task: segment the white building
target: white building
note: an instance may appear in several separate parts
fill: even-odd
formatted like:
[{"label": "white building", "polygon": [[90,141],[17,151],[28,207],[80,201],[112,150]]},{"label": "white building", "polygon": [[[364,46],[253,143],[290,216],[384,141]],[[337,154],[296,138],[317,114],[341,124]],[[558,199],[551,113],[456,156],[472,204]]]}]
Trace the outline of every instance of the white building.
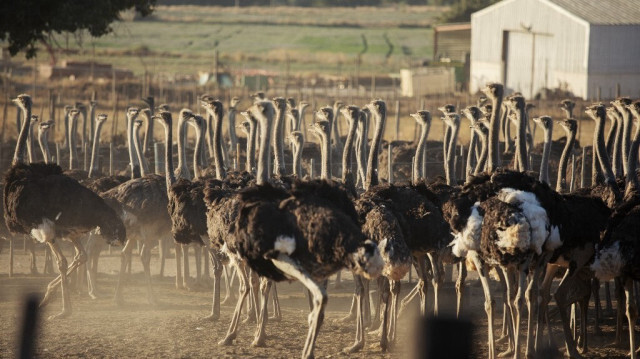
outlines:
[{"label": "white building", "polygon": [[563,88],[582,98],[593,99],[599,95],[603,98],[614,97],[618,86],[622,95],[640,98],[640,0],[503,0],[472,15],[470,92],[475,92],[489,82],[500,82],[505,84],[508,91],[520,91],[528,98],[545,88]]}]

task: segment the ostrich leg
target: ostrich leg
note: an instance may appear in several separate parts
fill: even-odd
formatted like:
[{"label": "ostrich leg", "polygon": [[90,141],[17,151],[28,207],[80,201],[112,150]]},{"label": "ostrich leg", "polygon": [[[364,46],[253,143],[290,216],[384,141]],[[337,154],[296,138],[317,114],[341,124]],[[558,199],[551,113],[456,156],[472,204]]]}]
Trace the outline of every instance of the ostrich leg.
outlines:
[{"label": "ostrich leg", "polygon": [[[72,311],[69,294],[69,291],[67,279],[67,261],[58,243],[53,242],[53,239],[47,242],[53,253],[56,259],[56,260],[60,274],[60,278],[59,283],[61,283],[62,301],[62,306],[63,308],[61,312],[55,315],[49,317],[49,320],[66,317],[70,315]],[[51,285],[59,278],[57,278],[49,284],[45,298],[41,304],[41,307],[47,298],[49,293],[56,287]]]},{"label": "ostrich leg", "polygon": [[420,301],[420,311],[422,316],[425,316],[427,312],[427,305],[428,283],[428,277],[425,258],[421,254],[421,256],[415,258],[414,262],[417,266],[418,277],[419,277],[417,286],[419,291]]},{"label": "ostrich leg", "polygon": [[364,286],[364,279],[358,275],[354,275],[355,288],[355,298],[357,309],[358,307],[356,318],[356,336],[355,341],[353,345],[344,349],[343,348],[343,352],[349,354],[357,352],[363,348],[365,343],[364,330],[364,323],[363,312],[364,308],[363,304]]},{"label": "ostrich leg", "polygon": [[206,249],[202,251],[203,261],[203,279],[207,284],[211,283],[210,268],[209,252],[206,248],[210,247],[209,246],[208,241],[207,243],[208,238],[203,238],[203,242],[206,243],[204,248]]},{"label": "ostrich leg", "polygon": [[44,274],[54,274],[53,265],[53,257],[51,249],[48,245],[45,248],[45,263],[43,271]]},{"label": "ostrich leg", "polygon": [[637,357],[635,339],[635,324],[638,316],[637,312],[637,308],[635,303],[633,285],[633,280],[627,278],[624,282],[624,288],[626,303],[626,314],[628,322],[629,333],[630,343],[630,353],[631,359],[636,359]]},{"label": "ostrich leg", "polygon": [[89,296],[93,299],[98,299],[98,293],[96,284],[97,280],[97,270],[100,252],[101,252],[103,248],[102,241],[94,233],[90,233],[89,238],[87,242],[87,248],[86,250],[88,258],[87,267],[87,281]]},{"label": "ostrich leg", "polygon": [[551,298],[550,291],[553,280],[559,268],[557,265],[548,265],[543,282],[542,282],[540,294],[540,302],[538,314],[538,326],[535,337],[535,348],[539,349],[543,347],[542,340],[545,326],[548,333],[548,341],[544,346],[556,347],[553,339],[552,330],[548,320],[548,304]]},{"label": "ostrich leg", "polygon": [[433,277],[432,284],[434,288],[434,307],[433,305],[434,316],[438,316],[439,292],[439,287],[442,283],[444,278],[440,269],[440,265],[437,253],[433,252],[434,253],[428,253],[427,255],[430,261],[432,269],[432,273]]},{"label": "ostrich leg", "polygon": [[395,341],[397,324],[398,304],[398,297],[400,292],[401,286],[401,282],[394,280],[390,281],[391,297],[391,304],[388,310],[390,313],[390,320],[388,336],[389,336],[389,341],[392,346]]},{"label": "ostrich leg", "polygon": [[568,315],[568,310],[570,307],[571,303],[575,301],[573,298],[577,289],[576,285],[580,285],[580,281],[574,276],[570,278],[570,271],[566,271],[565,275],[561,281],[554,295],[559,308],[559,311],[562,321],[565,339],[565,345],[568,355],[572,358],[582,359],[582,356],[577,352],[576,343],[574,339],[570,325],[570,319]]},{"label": "ostrich leg", "polygon": [[183,268],[184,266],[183,273],[182,287],[188,290],[192,290],[189,284],[190,278],[189,252],[189,245],[187,244],[182,244],[182,252]]},{"label": "ostrich leg", "polygon": [[456,290],[457,301],[456,310],[456,317],[459,319],[462,312],[463,303],[464,285],[465,280],[467,275],[467,269],[464,260],[461,260],[458,264],[458,275],[455,286]]},{"label": "ostrich leg", "polygon": [[501,343],[506,341],[508,346],[507,348],[507,352],[511,352],[513,345],[513,326],[510,307],[508,305],[509,298],[509,294],[507,284],[507,279],[502,271],[498,270],[496,272],[499,278],[500,283],[503,302],[503,309],[501,337],[496,340],[496,343]]},{"label": "ostrich leg", "polygon": [[600,281],[595,276],[592,280],[592,293],[594,301],[595,316],[594,321],[594,334],[599,335],[603,335],[600,327],[600,317],[602,312],[602,308],[599,294],[600,288]]},{"label": "ostrich leg", "polygon": [[214,249],[209,248],[208,252],[213,270],[213,285],[212,306],[211,313],[201,319],[206,320],[217,321],[220,316],[220,285],[221,277],[223,270],[223,266],[216,253]]},{"label": "ostrich leg", "polygon": [[160,278],[164,278],[164,272],[166,257],[167,244],[168,244],[165,239],[160,239],[158,246],[159,250],[160,262],[160,269],[159,274]]},{"label": "ostrich leg", "polygon": [[231,288],[232,288],[235,275],[236,275],[235,267],[223,266],[224,273],[225,277],[225,297],[222,302],[222,304],[226,304],[226,303],[235,301],[235,295]]},{"label": "ostrich leg", "polygon": [[371,310],[370,295],[369,280],[368,280],[363,277],[363,279],[362,277],[364,287],[363,298],[363,305],[364,315],[363,319],[365,328],[370,326],[371,324]]},{"label": "ostrich leg", "polygon": [[[70,289],[68,285],[68,277],[73,274],[76,269],[84,263],[86,262],[86,254],[83,247],[77,239],[71,238],[72,243],[74,246],[76,254],[73,260],[70,265],[68,265],[65,257],[63,256],[65,267],[66,269],[64,273],[60,272],[60,274],[53,280],[48,284],[47,290],[43,299],[40,304],[41,307],[47,304],[51,300],[51,295],[55,292],[57,288],[62,282],[66,281],[65,283],[67,290],[67,295],[69,295]],[[58,262],[58,258],[56,255],[56,259]],[[60,250],[59,245],[57,250]]]},{"label": "ostrich leg", "polygon": [[201,285],[202,285],[202,246],[198,244],[195,244],[194,247],[195,258],[196,272],[196,284]]},{"label": "ostrich leg", "polygon": [[265,332],[266,326],[268,319],[268,309],[269,295],[270,289],[273,283],[272,281],[265,278],[260,278],[260,291],[261,301],[260,312],[258,321],[258,325],[254,339],[250,346],[257,347],[263,347],[265,344],[265,339],[266,335]]},{"label": "ostrich leg", "polygon": [[147,292],[148,300],[149,304],[155,305],[157,304],[157,300],[153,293],[150,268],[151,251],[152,243],[148,240],[144,240],[140,253],[141,260],[144,270],[147,287]]},{"label": "ostrich leg", "polygon": [[318,333],[324,319],[324,311],[327,301],[327,296],[326,291],[323,286],[316,282],[306,271],[299,267],[297,263],[285,255],[280,254],[277,259],[272,260],[275,266],[292,277],[296,278],[306,287],[310,290],[313,296],[314,309],[309,315],[308,321],[309,323],[309,330],[303,351],[302,358],[313,358],[313,353]]},{"label": "ostrich leg", "polygon": [[239,298],[237,303],[233,314],[231,323],[225,338],[218,342],[219,345],[231,345],[236,337],[238,324],[244,302],[246,298],[249,293],[249,279],[247,273],[239,264],[235,263],[234,265],[237,271],[240,286],[239,291]]},{"label": "ostrich leg", "polygon": [[517,344],[516,339],[519,334],[519,310],[516,306],[518,302],[518,293],[519,280],[516,284],[516,274],[513,268],[505,268],[501,268],[505,279],[507,306],[511,320],[509,327],[509,340],[513,342],[513,346],[509,345],[506,351],[499,353],[497,357],[507,357],[517,352]]},{"label": "ostrich leg", "polygon": [[269,318],[276,321],[280,321],[282,318],[281,312],[278,295],[277,291],[277,287],[276,283],[272,283],[273,290],[272,292],[272,296],[274,311],[274,316],[273,316]]},{"label": "ostrich leg", "polygon": [[182,244],[178,243],[175,243],[175,250],[176,272],[176,278],[175,283],[176,289],[183,289],[183,283],[184,281],[182,271]]},{"label": "ostrich leg", "polygon": [[495,359],[495,346],[493,326],[493,301],[488,280],[487,271],[487,267],[481,260],[477,252],[472,251],[467,254],[468,256],[473,262],[478,271],[478,273],[483,289],[485,297],[485,310],[487,314],[488,334],[488,359]]},{"label": "ostrich leg", "polygon": [[121,252],[121,262],[120,271],[118,277],[118,281],[116,287],[115,300],[118,305],[122,305],[123,304],[122,292],[124,284],[124,279],[127,265],[129,262],[132,255],[133,246],[136,241],[128,238]]},{"label": "ostrich leg", "polygon": [[[245,266],[245,271],[248,271],[249,285],[249,303],[247,312],[247,316],[244,320],[243,323],[254,322],[258,322],[259,311],[260,285],[260,279],[256,272]],[[268,303],[268,296],[267,301]]]},{"label": "ostrich leg", "polygon": [[29,236],[24,235],[24,239],[25,249],[29,252],[30,260],[30,273],[33,274],[38,274],[38,272],[36,262],[36,248],[34,240]]},{"label": "ostrich leg", "polygon": [[535,352],[534,347],[534,340],[535,328],[541,324],[538,319],[539,301],[539,280],[551,255],[544,252],[537,262],[528,286],[525,295],[525,299],[527,303],[528,313],[528,327],[526,343],[526,357],[533,357]]},{"label": "ostrich leg", "polygon": [[605,293],[605,300],[606,310],[610,313],[613,311],[612,304],[611,296],[610,291],[610,282],[608,281],[604,283]]}]

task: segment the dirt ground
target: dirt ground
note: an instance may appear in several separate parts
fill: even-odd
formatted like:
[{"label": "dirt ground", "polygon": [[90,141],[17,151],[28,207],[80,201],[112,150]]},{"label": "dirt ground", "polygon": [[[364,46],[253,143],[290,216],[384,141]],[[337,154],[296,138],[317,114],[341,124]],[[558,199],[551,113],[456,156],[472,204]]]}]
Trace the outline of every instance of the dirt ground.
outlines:
[{"label": "dirt ground", "polygon": [[[250,347],[256,325],[242,322],[237,338],[232,346],[220,346],[216,343],[225,336],[235,303],[224,304],[221,309],[221,319],[217,322],[207,322],[199,319],[210,311],[211,290],[205,285],[191,291],[175,289],[175,262],[172,255],[167,262],[164,279],[159,277],[159,262],[156,248],[152,261],[153,285],[158,304],[154,306],[148,304],[139,257],[134,257],[132,274],[124,290],[125,306],[119,307],[114,303],[113,296],[119,265],[118,247],[110,253],[104,251],[100,260],[98,284],[101,297],[92,301],[85,291],[72,293],[73,314],[68,318],[48,322],[45,318],[60,311],[61,305],[59,295],[41,311],[35,352],[38,357],[91,357],[106,358],[159,357],[202,358],[206,357],[227,358],[247,357],[262,358],[284,358],[299,357],[306,337],[308,307],[302,286],[298,283],[280,283],[277,288],[282,309],[282,320],[268,322],[266,347],[258,348]],[[15,357],[22,316],[23,298],[28,293],[43,293],[52,276],[29,274],[29,256],[22,250],[22,239],[16,239],[14,276],[9,278],[9,258],[7,244],[0,254],[0,358]],[[348,357],[340,351],[354,342],[355,323],[338,321],[348,313],[353,285],[351,274],[343,272],[343,288],[336,289],[333,277],[329,285],[329,299],[324,324],[320,330],[315,353],[317,357]],[[365,348],[351,358],[400,358],[410,356],[418,310],[412,305],[399,320],[397,342],[390,353],[382,353],[373,334],[367,334]],[[486,357],[486,319],[483,307],[483,293],[472,273],[467,283],[465,309],[466,317],[474,323],[472,351],[474,357]],[[614,340],[615,318],[612,312],[604,312],[603,336],[593,336],[593,318],[590,314],[588,358],[624,358],[628,350],[606,346]],[[452,283],[447,282],[441,292],[441,315],[450,315],[455,309],[455,293]],[[561,326],[552,302],[552,321],[557,342],[561,343]],[[495,321],[496,335],[500,335],[502,303],[496,295],[497,314]],[[44,248],[40,246],[38,250],[38,270],[42,273]],[[413,286],[403,282],[402,297]],[[623,342],[627,347],[628,337],[625,327]],[[65,247],[70,261],[72,257],[71,248]],[[195,267],[192,256],[191,273],[193,277]],[[372,283],[372,291],[375,297],[376,284]],[[504,350],[504,344],[496,346],[499,351]],[[429,301],[433,301],[431,287]]]}]

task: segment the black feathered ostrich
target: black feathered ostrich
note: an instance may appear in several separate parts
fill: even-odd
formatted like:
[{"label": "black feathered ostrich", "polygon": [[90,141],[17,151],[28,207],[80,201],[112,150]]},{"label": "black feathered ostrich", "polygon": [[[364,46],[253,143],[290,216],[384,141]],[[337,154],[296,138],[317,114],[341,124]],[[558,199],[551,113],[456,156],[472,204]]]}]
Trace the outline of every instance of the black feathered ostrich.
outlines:
[{"label": "black feathered ostrich", "polygon": [[[59,284],[62,289],[62,312],[49,318],[51,319],[69,316],[72,312],[67,277],[79,266],[86,261],[86,255],[78,237],[98,227],[102,236],[110,243],[123,243],[126,237],[126,231],[122,222],[113,210],[97,195],[68,176],[63,175],[62,170],[58,165],[38,163],[28,165],[24,163],[24,151],[29,129],[32,102],[28,95],[20,95],[14,101],[23,111],[23,121],[11,168],[6,172],[4,180],[4,216],[7,227],[13,233],[30,234],[39,241],[48,245],[54,254],[60,273],[48,286],[47,291],[41,305],[46,304]],[[69,266],[56,238],[62,238],[71,241],[78,253]]]}]

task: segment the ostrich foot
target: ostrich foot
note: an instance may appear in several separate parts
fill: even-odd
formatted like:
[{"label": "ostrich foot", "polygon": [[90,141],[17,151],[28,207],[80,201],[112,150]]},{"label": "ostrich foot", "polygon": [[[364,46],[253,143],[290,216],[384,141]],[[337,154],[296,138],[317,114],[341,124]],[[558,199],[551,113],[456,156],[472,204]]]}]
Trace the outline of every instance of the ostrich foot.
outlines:
[{"label": "ostrich foot", "polygon": [[498,344],[500,344],[505,342],[508,340],[508,336],[506,335],[505,335],[498,338],[497,338],[495,342]]},{"label": "ostrich foot", "polygon": [[512,348],[508,348],[507,350],[498,354],[497,357],[501,358],[513,356],[514,352],[514,349]]},{"label": "ostrich foot", "polygon": [[244,318],[242,322],[243,324],[252,323],[256,323],[256,319],[254,315],[250,315],[245,318]]},{"label": "ostrich foot", "polygon": [[265,339],[263,338],[256,338],[252,341],[251,346],[254,347],[264,347],[266,346]]},{"label": "ostrich foot", "polygon": [[94,291],[88,293],[89,297],[93,300],[99,299],[100,296],[95,293],[97,292],[92,292]]},{"label": "ostrich foot", "polygon": [[378,329],[373,330],[367,333],[370,335],[377,336],[375,337],[380,337],[382,334],[382,326],[379,326]]},{"label": "ostrich foot", "polygon": [[69,317],[71,314],[71,310],[63,310],[63,311],[57,314],[52,315],[48,317],[48,321],[49,320],[61,319]]},{"label": "ostrich foot", "polygon": [[200,318],[201,321],[215,321],[219,320],[219,315],[214,314],[216,313],[211,312],[211,313],[207,315]]},{"label": "ostrich foot", "polygon": [[235,334],[229,334],[231,335],[227,335],[224,339],[219,341],[218,344],[219,345],[224,346],[228,346],[232,345],[234,340],[236,336]]},{"label": "ostrich foot", "polygon": [[349,313],[349,314],[342,318],[337,321],[340,323],[348,323],[353,322],[356,318],[356,317],[355,313]]},{"label": "ostrich foot", "polygon": [[281,321],[282,317],[281,319],[281,316],[277,316],[276,315],[269,317],[269,321],[270,320],[278,322]]},{"label": "ostrich foot", "polygon": [[363,348],[364,344],[364,342],[362,341],[356,341],[352,346],[344,348],[343,351],[343,353],[348,354],[350,354],[358,352]]},{"label": "ostrich foot", "polygon": [[45,295],[45,296],[42,300],[39,305],[39,307],[43,307],[48,304],[51,300],[56,295],[57,291],[58,290],[55,290],[50,292],[48,291]]}]

